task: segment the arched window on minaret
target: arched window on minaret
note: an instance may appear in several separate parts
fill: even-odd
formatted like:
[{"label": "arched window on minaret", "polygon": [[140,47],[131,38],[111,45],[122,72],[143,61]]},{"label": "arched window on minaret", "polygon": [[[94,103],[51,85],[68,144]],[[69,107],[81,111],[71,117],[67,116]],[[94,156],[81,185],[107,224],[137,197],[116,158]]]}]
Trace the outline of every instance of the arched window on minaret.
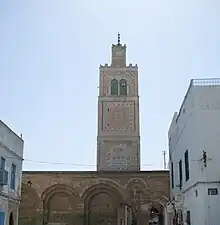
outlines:
[{"label": "arched window on minaret", "polygon": [[127,81],[125,79],[121,79],[119,83],[120,89],[120,95],[125,95],[123,96],[127,95]]},{"label": "arched window on minaret", "polygon": [[111,95],[118,95],[118,81],[115,79],[114,78],[111,82]]}]

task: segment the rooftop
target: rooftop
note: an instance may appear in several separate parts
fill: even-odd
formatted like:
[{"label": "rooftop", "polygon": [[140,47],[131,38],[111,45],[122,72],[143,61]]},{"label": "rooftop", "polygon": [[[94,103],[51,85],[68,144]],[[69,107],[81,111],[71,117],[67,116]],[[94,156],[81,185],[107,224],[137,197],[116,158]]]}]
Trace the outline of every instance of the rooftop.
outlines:
[{"label": "rooftop", "polygon": [[180,109],[176,118],[176,122],[177,121],[181,112],[186,99],[187,99],[189,93],[191,89],[195,87],[216,86],[220,86],[220,78],[211,78],[205,79],[205,78],[203,79],[191,79],[190,82],[189,86],[186,93],[184,97],[184,99],[181,105]]}]

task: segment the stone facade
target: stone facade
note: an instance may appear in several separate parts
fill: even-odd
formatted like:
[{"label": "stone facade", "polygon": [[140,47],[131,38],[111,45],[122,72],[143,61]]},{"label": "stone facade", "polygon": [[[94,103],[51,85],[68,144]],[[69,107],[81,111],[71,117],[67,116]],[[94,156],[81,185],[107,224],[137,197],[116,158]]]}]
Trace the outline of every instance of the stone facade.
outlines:
[{"label": "stone facade", "polygon": [[139,113],[138,78],[138,71],[137,66],[126,66],[126,45],[122,46],[119,39],[118,45],[112,45],[112,58],[111,65],[100,66],[100,77],[98,107],[97,162],[97,171],[72,172],[23,172],[22,198],[20,207],[19,222],[20,225],[44,225],[48,224],[87,225],[148,225],[148,221],[150,213],[154,209],[156,213],[160,215],[160,225],[163,225],[163,215],[164,211],[163,207],[169,196],[169,186],[168,171],[140,171],[140,146]]},{"label": "stone facade", "polygon": [[111,64],[109,65],[100,66],[99,83],[98,112],[98,125],[97,148],[97,171],[140,171],[140,137],[139,114],[138,68],[137,65],[133,66],[131,64],[127,67],[126,62],[126,45],[122,45],[119,40],[118,44],[112,46]]},{"label": "stone facade", "polygon": [[167,202],[163,196],[169,196],[169,188],[168,171],[144,171],[132,172],[128,171],[120,172],[84,172],[24,172],[23,176],[22,197],[19,214],[19,225],[25,225],[48,224],[59,224],[64,223],[69,225],[75,224],[79,225],[112,224],[122,224],[125,217],[124,205],[127,205],[130,210],[127,211],[132,214],[127,224],[132,224],[132,220],[136,220],[137,224],[147,224],[149,216],[147,212],[141,211],[141,205],[145,204],[149,204],[154,207],[163,215],[163,210],[160,204]]}]

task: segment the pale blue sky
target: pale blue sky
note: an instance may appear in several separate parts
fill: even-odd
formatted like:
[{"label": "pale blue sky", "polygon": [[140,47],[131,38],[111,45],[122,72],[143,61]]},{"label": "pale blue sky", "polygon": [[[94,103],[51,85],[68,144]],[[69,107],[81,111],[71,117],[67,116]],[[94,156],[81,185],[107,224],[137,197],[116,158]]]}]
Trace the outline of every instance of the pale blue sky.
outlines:
[{"label": "pale blue sky", "polygon": [[46,164],[24,161],[24,170],[92,170],[96,168],[97,102],[98,91],[99,65],[109,62],[111,44],[117,42],[117,31],[121,33],[123,43],[127,44],[128,48],[127,63],[137,63],[139,68],[141,125],[141,153],[142,169],[148,170],[163,168],[162,150],[167,150],[167,133],[174,111],[178,110],[180,106],[189,83],[189,79],[203,77],[219,77],[220,67],[220,0],[214,0],[89,0],[22,0],[18,1],[2,0],[0,6],[0,89],[1,103],[0,118],[19,134],[23,133],[25,144],[24,158],[36,161],[63,162],[67,164],[78,164],[82,166]]}]

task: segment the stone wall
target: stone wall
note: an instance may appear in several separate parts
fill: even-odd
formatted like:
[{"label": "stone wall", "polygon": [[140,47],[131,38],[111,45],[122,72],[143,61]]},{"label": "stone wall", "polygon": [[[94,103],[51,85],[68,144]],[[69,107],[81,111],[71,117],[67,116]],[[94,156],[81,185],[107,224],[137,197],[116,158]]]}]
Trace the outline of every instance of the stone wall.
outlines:
[{"label": "stone wall", "polygon": [[114,172],[88,172],[23,172],[22,197],[19,212],[19,225],[31,225],[59,223],[84,225],[93,224],[102,224],[103,218],[108,218],[110,224],[120,224],[120,219],[124,218],[123,209],[124,205],[128,205],[135,216],[141,218],[142,215],[139,212],[140,205],[147,203],[154,205],[160,211],[160,203],[166,201],[162,196],[169,197],[169,188],[168,171]]}]

